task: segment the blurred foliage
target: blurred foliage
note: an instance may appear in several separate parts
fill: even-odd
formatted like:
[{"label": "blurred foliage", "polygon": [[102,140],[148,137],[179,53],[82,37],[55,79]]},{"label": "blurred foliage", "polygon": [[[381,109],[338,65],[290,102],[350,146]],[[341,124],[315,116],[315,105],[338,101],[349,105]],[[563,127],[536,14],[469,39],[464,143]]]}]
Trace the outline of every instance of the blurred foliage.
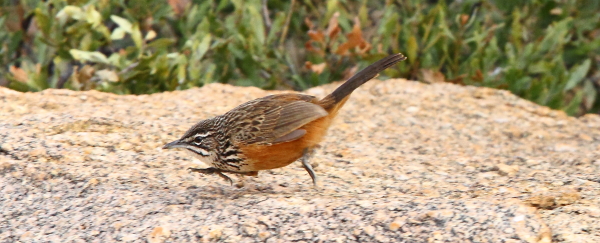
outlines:
[{"label": "blurred foliage", "polygon": [[215,82],[272,89],[302,89],[346,78],[357,70],[390,53],[401,52],[408,56],[408,61],[385,72],[388,77],[402,77],[430,82],[445,82],[507,89],[520,96],[551,108],[561,109],[572,115],[579,115],[600,110],[598,95],[600,88],[600,1],[591,0],[455,1],[434,1],[400,0],[393,1],[341,0],[314,1],[310,0],[147,0],[7,0],[0,4],[0,84],[21,91],[37,91],[49,88],[92,89],[121,94],[137,94],[189,88]]}]

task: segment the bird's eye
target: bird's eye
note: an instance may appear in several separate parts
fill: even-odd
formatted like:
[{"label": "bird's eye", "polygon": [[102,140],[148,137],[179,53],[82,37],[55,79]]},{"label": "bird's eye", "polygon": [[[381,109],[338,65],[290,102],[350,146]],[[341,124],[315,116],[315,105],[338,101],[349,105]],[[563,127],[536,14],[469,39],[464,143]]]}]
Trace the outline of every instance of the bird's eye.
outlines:
[{"label": "bird's eye", "polygon": [[194,138],[194,142],[197,143],[201,143],[203,139],[203,137],[198,136]]}]

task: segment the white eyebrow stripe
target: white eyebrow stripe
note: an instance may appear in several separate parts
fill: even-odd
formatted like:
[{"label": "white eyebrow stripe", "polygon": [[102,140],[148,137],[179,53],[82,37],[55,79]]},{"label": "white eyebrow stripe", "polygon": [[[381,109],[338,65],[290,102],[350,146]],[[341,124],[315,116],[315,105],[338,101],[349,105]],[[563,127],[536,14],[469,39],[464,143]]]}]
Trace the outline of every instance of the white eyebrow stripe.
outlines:
[{"label": "white eyebrow stripe", "polygon": [[203,138],[208,136],[212,134],[213,133],[208,131],[204,133],[199,133],[194,135],[194,138],[198,137],[202,137]]}]

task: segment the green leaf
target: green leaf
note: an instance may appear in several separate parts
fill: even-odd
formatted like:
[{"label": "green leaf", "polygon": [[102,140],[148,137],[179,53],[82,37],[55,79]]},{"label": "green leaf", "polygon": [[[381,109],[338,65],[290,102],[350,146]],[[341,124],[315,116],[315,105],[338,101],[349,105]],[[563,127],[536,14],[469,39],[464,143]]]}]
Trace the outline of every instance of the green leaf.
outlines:
[{"label": "green leaf", "polygon": [[129,33],[133,32],[132,31],[132,24],[126,19],[115,15],[111,15],[110,17],[112,21],[116,23],[121,28],[126,32]]},{"label": "green leaf", "polygon": [[93,39],[92,34],[93,33],[89,32],[84,35],[84,36],[81,40],[79,45],[79,49],[84,50],[90,50],[92,45]]},{"label": "green leaf", "polygon": [[8,87],[14,90],[21,91],[19,92],[24,92],[31,91],[31,89],[27,84],[14,79],[10,76],[8,76],[8,80],[10,81]]},{"label": "green leaf", "polygon": [[515,65],[516,63],[516,53],[515,48],[511,43],[507,43],[504,48],[506,57],[509,65]]},{"label": "green leaf", "polygon": [[579,90],[576,94],[570,101],[562,110],[566,112],[568,115],[572,116],[577,114],[579,110],[580,105],[583,99],[583,91]]},{"label": "green leaf", "polygon": [[123,38],[127,32],[122,28],[119,27],[114,29],[110,37],[113,40],[119,40]]},{"label": "green leaf", "polygon": [[156,48],[158,49],[168,47],[173,45],[174,43],[175,45],[175,40],[171,38],[161,38],[153,41],[148,44],[147,43],[147,47],[152,48]]},{"label": "green leaf", "polygon": [[211,35],[209,34],[207,34],[202,40],[197,49],[195,53],[194,59],[198,60],[202,59],[205,54],[209,48],[209,47],[211,40]]},{"label": "green leaf", "polygon": [[88,6],[85,12],[85,18],[88,23],[92,25],[92,27],[96,27],[102,24],[102,18],[101,14],[97,11],[93,5],[89,5],[91,6]]},{"label": "green leaf", "polygon": [[229,51],[237,58],[239,59],[243,59],[245,57],[246,53],[243,49],[238,47],[237,45],[233,43],[229,43],[227,46]]},{"label": "green leaf", "polygon": [[416,38],[414,35],[411,35],[408,40],[407,45],[407,57],[411,63],[415,63],[414,62],[417,58],[418,46]]},{"label": "green leaf", "polygon": [[188,62],[188,60],[186,56],[184,55],[180,55],[177,59],[177,78],[179,83],[181,84],[185,82],[186,78],[186,69]]},{"label": "green leaf", "polygon": [[597,97],[598,93],[598,92],[594,86],[593,82],[589,80],[586,80],[583,87],[585,106],[586,110],[588,110],[592,108]]},{"label": "green leaf", "polygon": [[166,55],[167,58],[172,59],[178,58],[178,57],[183,54],[181,54],[177,52],[172,52],[174,53],[170,53]]},{"label": "green leaf", "polygon": [[203,85],[214,82],[213,79],[214,74],[216,69],[216,65],[212,63],[210,63],[203,74],[204,78],[202,82]]},{"label": "green leaf", "polygon": [[208,33],[210,33],[210,20],[206,17],[204,17],[200,23],[201,24],[198,24],[195,30],[196,34],[204,35]]},{"label": "green leaf", "polygon": [[515,44],[517,47],[517,49],[521,49],[522,45],[522,39],[523,31],[523,27],[521,23],[521,14],[519,9],[515,8],[513,11],[512,16],[512,22],[510,30],[510,37],[512,41],[511,42]]},{"label": "green leaf", "polygon": [[123,65],[125,64],[120,61],[125,59],[121,57],[118,53],[112,53],[108,58],[109,64],[114,66],[122,68]]},{"label": "green leaf", "polygon": [[136,23],[134,23],[131,29],[131,37],[133,40],[137,48],[141,50],[143,47],[143,39],[142,34],[139,27],[139,25],[136,21]]},{"label": "green leaf", "polygon": [[572,18],[569,17],[561,21],[554,24],[547,28],[546,35],[539,45],[539,49],[541,53],[548,52],[552,52],[557,50],[568,40],[567,35],[571,27]]},{"label": "green leaf", "polygon": [[285,14],[281,13],[277,13],[275,18],[271,26],[268,36],[266,40],[266,44],[269,45],[273,44],[276,40],[277,39],[277,35],[281,30],[285,21]]},{"label": "green leaf", "polygon": [[570,90],[579,84],[585,77],[589,70],[591,65],[591,61],[590,59],[586,59],[581,65],[576,66],[572,68],[570,73],[569,78],[563,90],[566,91]]},{"label": "green leaf", "polygon": [[35,10],[35,19],[37,24],[44,34],[45,35],[49,35],[50,33],[51,25],[52,23],[50,19],[46,13],[42,12],[41,9],[37,8]]},{"label": "green leaf", "polygon": [[260,44],[264,44],[265,40],[265,33],[264,24],[262,18],[262,16],[254,6],[250,6],[249,5],[248,10],[252,18],[252,23],[251,25],[253,28],[254,35]]},{"label": "green leaf", "polygon": [[102,34],[103,37],[107,39],[111,39],[111,34],[109,29],[104,25],[100,25],[96,27],[95,30],[96,31],[101,34]]},{"label": "green leaf", "polygon": [[81,8],[76,6],[71,5],[67,5],[62,9],[58,12],[56,16],[59,20],[62,23],[66,22],[67,19],[70,18],[78,20],[84,17],[84,14]]},{"label": "green leaf", "polygon": [[[222,10],[223,9],[228,5],[230,1],[228,1],[223,0],[219,2],[219,4],[216,9],[217,12]],[[234,4],[239,4],[239,1],[234,1],[232,0],[231,2]]]},{"label": "green leaf", "polygon": [[326,4],[327,11],[325,16],[327,20],[328,19],[331,18],[331,17],[334,13],[338,11],[340,5],[338,0],[328,0]]},{"label": "green leaf", "polygon": [[109,61],[105,55],[99,52],[95,51],[96,52],[83,51],[75,49],[70,49],[69,52],[75,60],[84,61],[94,62],[99,63],[109,64]]}]

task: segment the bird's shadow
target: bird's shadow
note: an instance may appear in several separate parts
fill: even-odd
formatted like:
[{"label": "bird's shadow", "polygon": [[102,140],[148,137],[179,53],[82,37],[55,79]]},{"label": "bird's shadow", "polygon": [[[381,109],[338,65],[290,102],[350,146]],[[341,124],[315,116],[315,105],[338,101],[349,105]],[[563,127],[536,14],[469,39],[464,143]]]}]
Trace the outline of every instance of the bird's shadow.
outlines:
[{"label": "bird's shadow", "polygon": [[274,195],[283,196],[293,195],[299,192],[306,191],[305,186],[299,185],[289,186],[283,187],[260,183],[252,182],[250,183],[246,183],[242,186],[236,184],[232,185],[228,185],[225,183],[221,183],[213,185],[199,186],[191,186],[187,188],[189,196],[196,199],[214,200],[221,199],[227,199],[234,200],[250,196],[253,198],[257,198],[262,195],[270,197]]}]

